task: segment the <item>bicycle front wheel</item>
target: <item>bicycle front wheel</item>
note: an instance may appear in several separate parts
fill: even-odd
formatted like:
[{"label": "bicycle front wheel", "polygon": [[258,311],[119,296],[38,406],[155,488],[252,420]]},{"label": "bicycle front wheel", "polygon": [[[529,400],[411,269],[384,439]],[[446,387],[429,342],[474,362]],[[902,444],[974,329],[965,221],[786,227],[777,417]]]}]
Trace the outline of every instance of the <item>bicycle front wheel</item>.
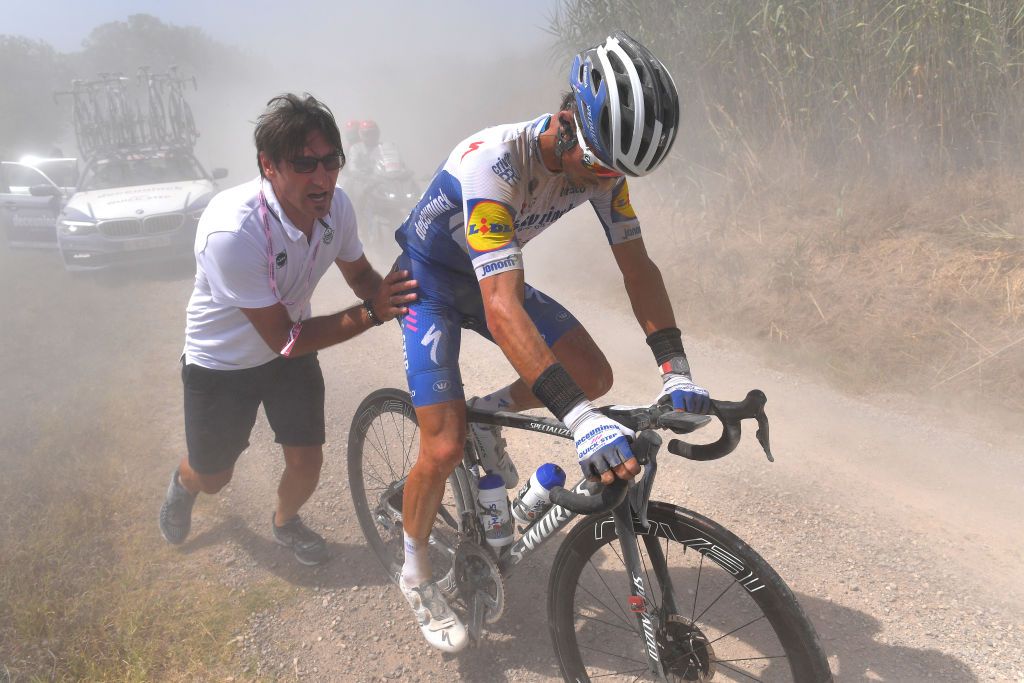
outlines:
[{"label": "bicycle front wheel", "polygon": [[[357,409],[350,429],[347,454],[349,486],[357,518],[364,536],[390,578],[396,581],[404,560],[404,540],[401,511],[405,480],[417,458],[419,449],[419,431],[414,408],[408,393],[397,389],[380,389],[367,396]],[[459,483],[457,470],[449,478],[431,535],[430,554],[434,577],[446,576],[452,566],[452,560],[458,541],[463,513],[466,509],[464,487]]]},{"label": "bicycle front wheel", "polygon": [[[548,612],[553,641],[563,676],[567,681],[612,680],[656,680],[648,671],[648,651],[656,652],[669,681],[830,681],[832,676],[814,630],[789,588],[772,568],[744,542],[712,520],[678,506],[652,501],[648,510],[650,525],[646,530],[634,519],[642,575],[629,577],[611,515],[590,517],[575,527],[563,543],[555,559],[549,586]],[[658,615],[659,628],[645,632],[637,612],[646,608]],[[638,581],[644,587],[644,601],[630,601],[631,587]]]}]

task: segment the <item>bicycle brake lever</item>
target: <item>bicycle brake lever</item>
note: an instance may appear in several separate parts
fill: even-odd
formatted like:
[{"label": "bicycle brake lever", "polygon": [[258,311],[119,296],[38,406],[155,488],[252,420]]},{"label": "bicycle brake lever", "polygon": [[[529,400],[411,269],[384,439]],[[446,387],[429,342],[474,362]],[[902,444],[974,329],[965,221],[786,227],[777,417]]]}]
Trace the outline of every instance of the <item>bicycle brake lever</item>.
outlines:
[{"label": "bicycle brake lever", "polygon": [[638,463],[645,465],[644,477],[638,482],[634,481],[630,487],[627,494],[632,511],[645,530],[650,526],[647,513],[647,509],[657,470],[656,454],[662,443],[662,437],[654,431],[645,430],[638,433],[633,444],[633,451]]},{"label": "bicycle brake lever", "polygon": [[758,426],[756,433],[756,437],[763,449],[769,462],[775,461],[770,449],[769,436],[769,423],[762,403],[755,418]]}]

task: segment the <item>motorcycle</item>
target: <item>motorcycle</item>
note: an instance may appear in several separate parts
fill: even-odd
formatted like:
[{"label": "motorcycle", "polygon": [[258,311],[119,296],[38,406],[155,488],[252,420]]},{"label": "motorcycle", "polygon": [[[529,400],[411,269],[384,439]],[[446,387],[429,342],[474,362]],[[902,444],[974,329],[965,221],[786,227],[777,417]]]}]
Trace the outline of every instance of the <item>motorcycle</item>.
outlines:
[{"label": "motorcycle", "polygon": [[393,143],[382,143],[375,152],[371,173],[360,178],[352,178],[348,185],[353,188],[361,239],[366,247],[381,254],[397,250],[393,233],[406,218],[420,196],[420,189],[412,171],[405,165]]}]

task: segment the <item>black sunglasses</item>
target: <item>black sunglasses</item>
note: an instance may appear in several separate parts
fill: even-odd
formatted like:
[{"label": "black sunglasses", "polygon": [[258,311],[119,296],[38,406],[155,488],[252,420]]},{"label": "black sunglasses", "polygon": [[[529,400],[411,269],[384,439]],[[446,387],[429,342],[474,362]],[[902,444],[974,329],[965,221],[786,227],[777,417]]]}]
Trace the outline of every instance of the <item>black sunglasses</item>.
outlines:
[{"label": "black sunglasses", "polygon": [[345,162],[345,157],[343,153],[339,152],[335,152],[321,157],[316,157],[304,156],[289,160],[293,167],[295,172],[303,174],[313,173],[316,169],[318,165],[322,163],[325,171],[334,171],[343,167]]}]

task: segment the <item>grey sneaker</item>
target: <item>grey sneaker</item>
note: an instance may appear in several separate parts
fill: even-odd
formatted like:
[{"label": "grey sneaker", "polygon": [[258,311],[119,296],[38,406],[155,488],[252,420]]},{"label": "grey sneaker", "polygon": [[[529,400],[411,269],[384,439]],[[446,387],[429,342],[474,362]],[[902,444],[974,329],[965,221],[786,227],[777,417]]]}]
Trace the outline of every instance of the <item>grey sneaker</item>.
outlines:
[{"label": "grey sneaker", "polygon": [[277,526],[275,521],[276,513],[272,513],[271,519],[274,539],[277,543],[292,549],[297,560],[304,565],[313,566],[324,563],[328,559],[325,539],[307,527],[297,514],[282,526]]},{"label": "grey sneaker", "polygon": [[[517,486],[519,479],[518,471],[508,454],[506,441],[501,435],[501,427],[496,425],[469,423],[469,432],[479,453],[483,469],[488,473],[496,473],[501,475],[506,489],[511,489]],[[467,403],[470,407],[474,407],[475,403],[481,399],[473,396]]]},{"label": "grey sneaker", "polygon": [[469,641],[467,628],[451,609],[435,583],[429,583],[415,587],[407,586],[403,576],[399,578],[399,586],[413,610],[422,633],[430,645],[445,652],[458,652],[465,648]]},{"label": "grey sneaker", "polygon": [[180,483],[178,469],[176,468],[173,473],[159,516],[159,527],[162,535],[168,543],[177,545],[183,543],[190,531],[192,509],[197,495],[187,491]]}]

